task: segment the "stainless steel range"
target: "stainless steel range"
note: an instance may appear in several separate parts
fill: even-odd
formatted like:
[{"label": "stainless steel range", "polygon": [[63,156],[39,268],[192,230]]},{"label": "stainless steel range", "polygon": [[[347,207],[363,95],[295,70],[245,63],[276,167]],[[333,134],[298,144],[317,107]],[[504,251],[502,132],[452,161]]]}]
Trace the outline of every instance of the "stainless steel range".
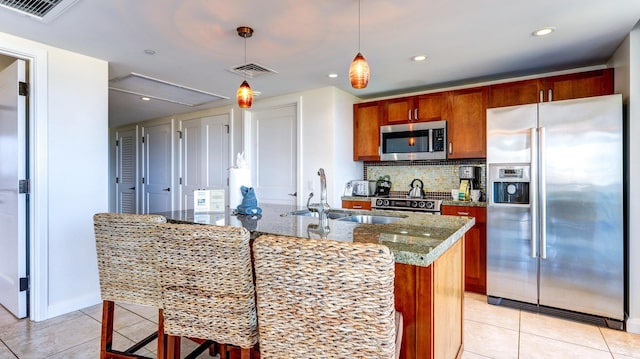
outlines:
[{"label": "stainless steel range", "polygon": [[441,210],[442,200],[435,199],[413,198],[372,198],[371,201],[372,209],[385,210],[394,210],[407,211],[422,212],[441,215]]}]

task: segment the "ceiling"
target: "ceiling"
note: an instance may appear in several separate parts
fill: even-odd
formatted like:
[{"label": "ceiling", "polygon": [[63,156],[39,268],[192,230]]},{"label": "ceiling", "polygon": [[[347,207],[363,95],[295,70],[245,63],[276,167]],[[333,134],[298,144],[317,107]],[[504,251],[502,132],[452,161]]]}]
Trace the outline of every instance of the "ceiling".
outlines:
[{"label": "ceiling", "polygon": [[[424,90],[467,82],[481,81],[603,64],[621,43],[640,18],[640,1],[636,0],[428,0],[362,0],[360,4],[361,27],[360,50],[371,66],[371,77],[368,87],[360,90],[351,89],[348,78],[348,68],[358,49],[358,0],[301,1],[297,0],[78,0],[54,20],[40,21],[0,7],[0,31],[108,61],[110,80],[135,73],[228,98],[197,106],[191,106],[156,100],[142,102],[137,95],[109,90],[109,122],[113,126],[235,103],[235,93],[243,78],[226,70],[245,63],[245,40],[236,33],[237,26],[251,26],[255,32],[246,42],[246,61],[274,70],[275,74],[262,75],[248,80],[254,90],[261,92],[259,99],[325,86],[335,86],[363,99]],[[556,32],[544,37],[532,37],[532,31],[548,26],[556,27]],[[427,61],[413,62],[410,57],[421,54],[428,55]],[[329,73],[339,74],[338,78],[328,78]],[[144,50],[153,50],[155,54],[147,54]]]}]

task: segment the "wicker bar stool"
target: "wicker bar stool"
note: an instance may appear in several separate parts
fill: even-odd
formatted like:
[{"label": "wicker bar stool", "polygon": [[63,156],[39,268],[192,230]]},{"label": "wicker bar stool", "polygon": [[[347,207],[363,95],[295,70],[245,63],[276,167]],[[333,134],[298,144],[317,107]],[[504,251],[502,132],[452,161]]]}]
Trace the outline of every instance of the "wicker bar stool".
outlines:
[{"label": "wicker bar stool", "polygon": [[[166,222],[165,217],[157,215],[118,214],[112,213],[98,213],[93,216],[101,294],[103,302],[100,359],[146,358],[135,353],[156,338],[164,339],[163,330],[163,320],[159,280],[159,273],[157,269],[157,262],[158,252],[155,233],[157,224]],[[159,308],[158,323],[158,330],[126,350],[121,351],[113,349],[113,331],[115,302],[144,305]],[[164,358],[164,345],[163,340],[158,340],[158,358]]]},{"label": "wicker bar stool", "polygon": [[[167,356],[174,359],[180,353],[180,337],[201,338],[214,342],[239,347],[242,359],[251,358],[258,339],[254,283],[248,230],[241,227],[183,224],[164,224],[158,226],[159,242],[162,248],[160,273],[163,303],[165,332],[168,336],[167,345]],[[226,350],[224,345],[220,352],[221,358],[225,358]],[[200,354],[198,349],[187,358]]]},{"label": "wicker bar stool", "polygon": [[394,259],[388,248],[379,244],[354,243],[265,235],[257,238],[253,243],[261,359],[334,358],[393,358],[399,356],[402,316],[394,310]]}]

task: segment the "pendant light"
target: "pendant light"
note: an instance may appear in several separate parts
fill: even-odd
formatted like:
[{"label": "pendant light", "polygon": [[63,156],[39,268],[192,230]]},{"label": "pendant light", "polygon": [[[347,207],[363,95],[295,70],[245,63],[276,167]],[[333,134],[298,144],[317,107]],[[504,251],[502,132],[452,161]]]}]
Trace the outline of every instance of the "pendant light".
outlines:
[{"label": "pendant light", "polygon": [[[245,78],[245,79],[240,86],[237,91],[237,102],[240,108],[250,108],[252,104],[253,100],[253,92],[251,88]],[[244,63],[246,66],[246,39],[252,36],[253,32],[252,28],[246,26],[242,26],[237,28],[238,36],[245,38],[244,45]]]},{"label": "pendant light", "polygon": [[370,76],[370,72],[369,65],[360,51],[360,0],[358,0],[358,52],[353,61],[350,67],[349,72],[349,77],[352,87],[358,89],[366,88]]}]

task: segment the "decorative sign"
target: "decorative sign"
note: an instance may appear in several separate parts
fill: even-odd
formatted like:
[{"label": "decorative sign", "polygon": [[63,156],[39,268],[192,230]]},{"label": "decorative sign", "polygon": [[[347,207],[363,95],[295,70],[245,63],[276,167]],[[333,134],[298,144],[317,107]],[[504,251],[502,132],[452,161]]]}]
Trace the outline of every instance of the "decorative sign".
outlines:
[{"label": "decorative sign", "polygon": [[214,189],[212,190],[194,190],[194,213],[201,212],[225,212],[225,189]]}]

